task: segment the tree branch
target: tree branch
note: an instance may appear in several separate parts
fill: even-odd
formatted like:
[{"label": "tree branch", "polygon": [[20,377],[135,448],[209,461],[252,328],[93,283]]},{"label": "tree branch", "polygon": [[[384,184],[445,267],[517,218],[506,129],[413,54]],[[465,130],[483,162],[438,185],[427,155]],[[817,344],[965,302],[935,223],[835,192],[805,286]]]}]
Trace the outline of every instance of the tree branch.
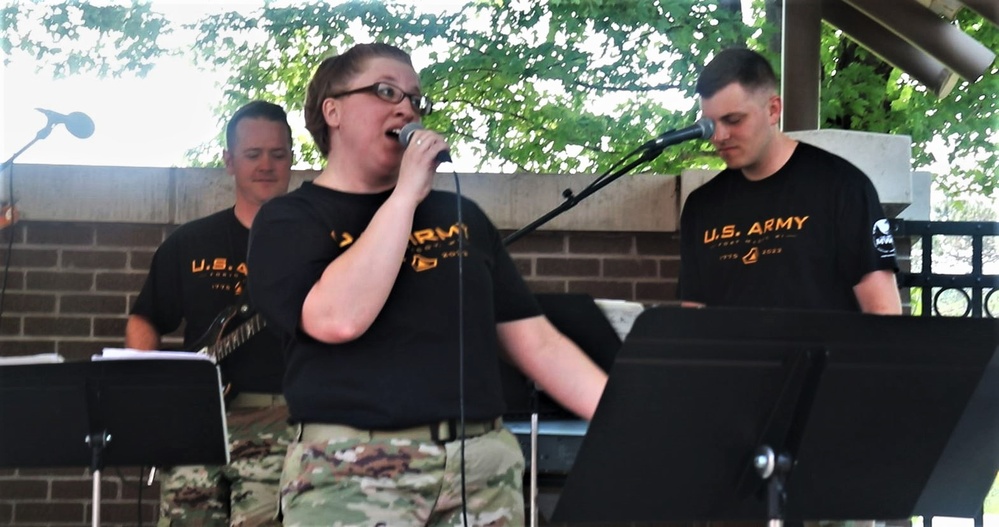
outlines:
[{"label": "tree branch", "polygon": [[641,86],[637,85],[632,87],[623,87],[591,84],[580,81],[570,81],[570,84],[596,90],[612,92],[624,92],[645,93],[659,91],[664,91],[670,89],[680,89],[681,85],[667,83],[654,85]]}]

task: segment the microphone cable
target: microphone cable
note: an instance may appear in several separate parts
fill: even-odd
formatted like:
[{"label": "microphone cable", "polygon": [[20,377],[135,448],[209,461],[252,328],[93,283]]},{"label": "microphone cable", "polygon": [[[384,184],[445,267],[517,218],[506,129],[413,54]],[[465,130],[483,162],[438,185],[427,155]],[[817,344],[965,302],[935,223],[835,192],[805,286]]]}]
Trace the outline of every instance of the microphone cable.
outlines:
[{"label": "microphone cable", "polygon": [[[459,470],[462,525],[468,527],[467,508],[466,453],[465,358],[464,275],[465,231],[463,223],[462,206],[462,197],[460,185],[460,179],[453,167],[453,163],[447,150],[443,150],[437,154],[436,160],[440,162],[452,162],[452,174],[455,186],[456,220],[458,243],[457,269],[458,349],[458,405],[459,415],[457,431],[459,438]],[[423,128],[422,123],[418,122],[412,122],[405,125],[399,132],[399,141],[404,148],[408,148],[412,133]]]},{"label": "microphone cable", "polygon": [[[7,233],[7,244],[2,278],[3,282],[0,286],[0,319],[1,321],[4,313],[4,304],[9,278],[9,274],[12,256],[15,233],[13,230],[13,222],[6,226],[10,228]],[[13,194],[14,188],[13,182],[14,168],[12,163],[9,168],[8,177],[8,196],[10,200],[11,214],[14,214],[14,198]]]},{"label": "microphone cable", "polygon": [[468,527],[467,508],[466,466],[465,451],[466,442],[465,433],[466,416],[465,399],[465,362],[464,321],[464,231],[462,211],[462,197],[459,178],[456,170],[451,170],[455,184],[456,204],[456,219],[458,230],[458,319],[459,387],[459,422],[458,431],[460,438],[459,453],[462,525]]}]

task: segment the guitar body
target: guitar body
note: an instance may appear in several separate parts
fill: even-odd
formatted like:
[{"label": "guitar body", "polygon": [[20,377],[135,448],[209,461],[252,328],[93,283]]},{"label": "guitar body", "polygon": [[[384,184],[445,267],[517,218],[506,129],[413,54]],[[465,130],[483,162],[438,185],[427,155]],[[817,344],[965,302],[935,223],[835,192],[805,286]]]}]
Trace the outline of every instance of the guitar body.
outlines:
[{"label": "guitar body", "polygon": [[[206,355],[218,364],[263,328],[266,324],[261,314],[250,315],[251,310],[247,304],[234,304],[223,309],[215,318],[209,326],[208,330],[191,346],[192,351]],[[236,391],[223,377],[223,395],[227,404],[235,397]]]}]

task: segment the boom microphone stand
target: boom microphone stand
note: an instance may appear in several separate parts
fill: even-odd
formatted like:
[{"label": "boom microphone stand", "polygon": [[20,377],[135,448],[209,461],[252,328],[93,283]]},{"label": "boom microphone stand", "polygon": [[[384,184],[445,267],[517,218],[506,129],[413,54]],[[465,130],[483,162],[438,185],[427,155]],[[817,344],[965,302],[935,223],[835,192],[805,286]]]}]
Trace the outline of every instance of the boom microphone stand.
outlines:
[{"label": "boom microphone stand", "polygon": [[[90,137],[94,131],[94,124],[91,118],[82,112],[75,112],[65,115],[47,109],[37,108],[35,109],[47,116],[47,124],[37,132],[34,138],[0,165],[0,178],[7,169],[12,166],[14,160],[36,142],[48,137],[55,126],[60,123],[64,124],[69,132],[78,138],[84,139]],[[16,221],[17,216],[13,205],[14,201],[13,190],[13,177],[11,176],[7,182],[8,199],[10,206],[3,208],[2,213],[6,216],[2,219],[8,224]],[[7,259],[3,267],[3,284],[0,288],[0,317],[3,313],[3,301],[5,296],[8,272],[14,237],[8,237]],[[0,192],[4,186],[0,184]]]},{"label": "boom microphone stand", "polygon": [[14,160],[31,146],[38,141],[47,138],[55,126],[60,123],[64,124],[69,132],[75,136],[82,139],[90,137],[94,131],[94,124],[91,118],[82,112],[74,112],[67,115],[60,114],[53,111],[40,108],[35,109],[46,115],[47,119],[46,125],[38,131],[35,137],[23,147],[16,152],[0,166],[0,174],[12,165]]},{"label": "boom microphone stand", "polygon": [[[576,195],[569,189],[563,191],[564,202],[529,224],[504,238],[503,245],[509,245],[542,225],[575,206],[584,199],[642,164],[653,160],[661,154],[667,146],[696,138],[710,139],[714,133],[714,123],[710,119],[702,118],[693,125],[680,130],[672,129],[649,141],[628,154]],[[530,513],[529,521],[531,527],[536,527],[538,519],[537,504],[538,487],[537,478],[539,419],[538,404],[538,389],[536,383],[532,383],[532,410],[530,422],[530,451],[531,465],[529,485]],[[615,170],[616,167],[640,152],[641,156]]]},{"label": "boom microphone stand", "polygon": [[[702,118],[692,126],[679,130],[670,130],[651,140],[628,154],[595,180],[576,196],[570,188],[563,191],[564,202],[528,225],[509,235],[503,241],[505,245],[509,245],[523,236],[532,232],[542,225],[575,206],[584,199],[629,172],[637,166],[655,159],[663,152],[666,147],[691,139],[701,138],[708,139],[714,134],[714,123],[710,119]],[[643,153],[640,157],[616,170],[613,169],[639,152]]]}]

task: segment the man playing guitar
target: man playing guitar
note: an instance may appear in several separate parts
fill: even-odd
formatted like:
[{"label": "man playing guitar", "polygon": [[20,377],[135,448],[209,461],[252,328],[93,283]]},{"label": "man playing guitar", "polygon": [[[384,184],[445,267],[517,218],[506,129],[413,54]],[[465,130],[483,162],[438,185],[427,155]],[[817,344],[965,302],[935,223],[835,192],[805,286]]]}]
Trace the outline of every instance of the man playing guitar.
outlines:
[{"label": "man playing guitar", "polygon": [[279,339],[268,331],[258,331],[264,325],[249,306],[245,287],[247,246],[250,226],[262,203],[288,191],[292,159],[291,131],[285,111],[280,106],[256,100],[238,109],[226,127],[225,167],[235,182],[235,206],[180,226],[163,242],[154,255],[147,279],[131,311],[126,328],[125,347],[143,350],[160,350],[162,336],[177,330],[184,323],[184,350],[206,352],[218,359],[227,389],[227,421],[230,443],[230,463],[225,466],[187,466],[171,468],[161,480],[160,525],[239,526],[280,525],[275,519],[279,478],[291,432],[287,424],[288,413],[281,392],[284,363]]}]

